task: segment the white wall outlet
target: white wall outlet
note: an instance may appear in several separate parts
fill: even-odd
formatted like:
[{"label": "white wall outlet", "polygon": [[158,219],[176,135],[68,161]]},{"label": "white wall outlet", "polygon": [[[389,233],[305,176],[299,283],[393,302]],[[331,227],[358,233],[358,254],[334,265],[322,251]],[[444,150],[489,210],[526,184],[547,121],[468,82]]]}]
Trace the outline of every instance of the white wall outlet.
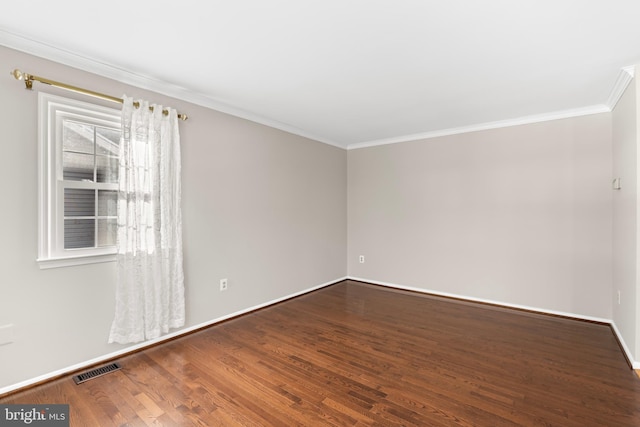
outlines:
[{"label": "white wall outlet", "polygon": [[365,257],[364,255],[360,255],[359,258],[359,263],[364,263],[365,261]]},{"label": "white wall outlet", "polygon": [[220,291],[226,291],[228,288],[228,279],[225,278],[220,280]]},{"label": "white wall outlet", "polygon": [[13,331],[14,325],[12,324],[8,324],[0,326],[0,345],[8,344],[13,342],[14,340],[13,335]]},{"label": "white wall outlet", "polygon": [[620,306],[621,302],[621,292],[619,289],[617,292],[617,302]]}]

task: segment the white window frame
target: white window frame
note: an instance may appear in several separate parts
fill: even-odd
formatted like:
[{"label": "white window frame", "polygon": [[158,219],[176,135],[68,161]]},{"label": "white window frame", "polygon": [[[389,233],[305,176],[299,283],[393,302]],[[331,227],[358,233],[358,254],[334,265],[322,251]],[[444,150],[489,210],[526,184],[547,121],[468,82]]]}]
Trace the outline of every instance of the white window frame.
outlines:
[{"label": "white window frame", "polygon": [[[38,234],[39,238],[37,261],[41,269],[115,261],[116,247],[112,246],[80,249],[64,249],[64,192],[62,164],[62,120],[69,119],[115,129],[121,129],[121,114],[120,110],[40,92],[39,91],[38,134],[39,145],[38,156],[39,188],[38,196],[39,214]],[[109,189],[117,189],[117,184],[90,183],[90,188]],[[80,181],[73,184],[74,188],[81,188],[88,185]]]}]

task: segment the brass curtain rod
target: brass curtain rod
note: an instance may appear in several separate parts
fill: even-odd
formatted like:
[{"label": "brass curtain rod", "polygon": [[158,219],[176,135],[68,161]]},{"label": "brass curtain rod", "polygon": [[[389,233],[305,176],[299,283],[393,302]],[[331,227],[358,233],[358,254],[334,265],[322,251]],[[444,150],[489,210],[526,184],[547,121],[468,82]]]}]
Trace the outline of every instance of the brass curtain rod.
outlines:
[{"label": "brass curtain rod", "polygon": [[[15,69],[9,74],[13,75],[16,80],[24,80],[27,89],[32,89],[33,85],[33,81],[37,81],[49,85],[67,90],[118,103],[123,104],[125,100],[119,98],[93,91],[59,82],[37,76],[30,74],[24,73],[17,69]],[[178,114],[178,118],[184,121],[188,119],[187,114]],[[133,103],[137,109],[141,105],[137,101]],[[168,110],[163,110],[163,115],[168,115]],[[153,112],[153,107],[151,106],[148,108]]]}]

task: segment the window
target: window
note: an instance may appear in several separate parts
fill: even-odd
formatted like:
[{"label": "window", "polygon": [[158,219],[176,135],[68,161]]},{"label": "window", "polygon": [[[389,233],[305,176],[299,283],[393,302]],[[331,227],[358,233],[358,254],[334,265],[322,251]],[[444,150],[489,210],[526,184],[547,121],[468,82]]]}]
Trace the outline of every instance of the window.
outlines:
[{"label": "window", "polygon": [[118,157],[121,132],[120,127],[120,111],[113,109],[47,94],[39,93],[39,186],[39,205],[40,211],[38,260],[41,268],[48,268],[114,260],[117,226]]}]

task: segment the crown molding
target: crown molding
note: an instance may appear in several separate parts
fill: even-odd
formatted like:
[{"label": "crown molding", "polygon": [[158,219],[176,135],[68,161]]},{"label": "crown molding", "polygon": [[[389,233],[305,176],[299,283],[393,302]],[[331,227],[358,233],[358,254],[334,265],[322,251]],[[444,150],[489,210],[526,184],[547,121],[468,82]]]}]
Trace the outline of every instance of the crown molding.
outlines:
[{"label": "crown molding", "polygon": [[129,85],[171,97],[270,127],[318,142],[349,150],[418,140],[465,133],[575,117],[612,111],[634,77],[635,67],[631,66],[622,68],[606,103],[577,109],[566,110],[505,120],[382,139],[348,144],[337,142],[308,132],[293,126],[230,105],[180,86],[139,74],[35,40],[0,29],[0,45],[114,80]]},{"label": "crown molding", "polygon": [[523,125],[582,116],[610,112],[609,107],[601,104],[582,108],[566,110],[505,120],[447,129],[408,135],[358,143],[348,145],[347,150],[364,148],[420,140],[466,133]]},{"label": "crown molding", "polygon": [[[117,81],[122,83],[164,95],[260,124],[302,137],[345,149],[345,145],[305,131],[290,125],[229,105],[210,97],[195,92],[181,86],[166,82],[147,76],[139,74],[66,50],[4,30],[0,28],[0,45],[32,55]],[[32,70],[23,70],[29,72]]]},{"label": "crown molding", "polygon": [[622,68],[607,100],[606,105],[612,112],[618,102],[634,77],[635,71],[635,66],[629,66]]}]

